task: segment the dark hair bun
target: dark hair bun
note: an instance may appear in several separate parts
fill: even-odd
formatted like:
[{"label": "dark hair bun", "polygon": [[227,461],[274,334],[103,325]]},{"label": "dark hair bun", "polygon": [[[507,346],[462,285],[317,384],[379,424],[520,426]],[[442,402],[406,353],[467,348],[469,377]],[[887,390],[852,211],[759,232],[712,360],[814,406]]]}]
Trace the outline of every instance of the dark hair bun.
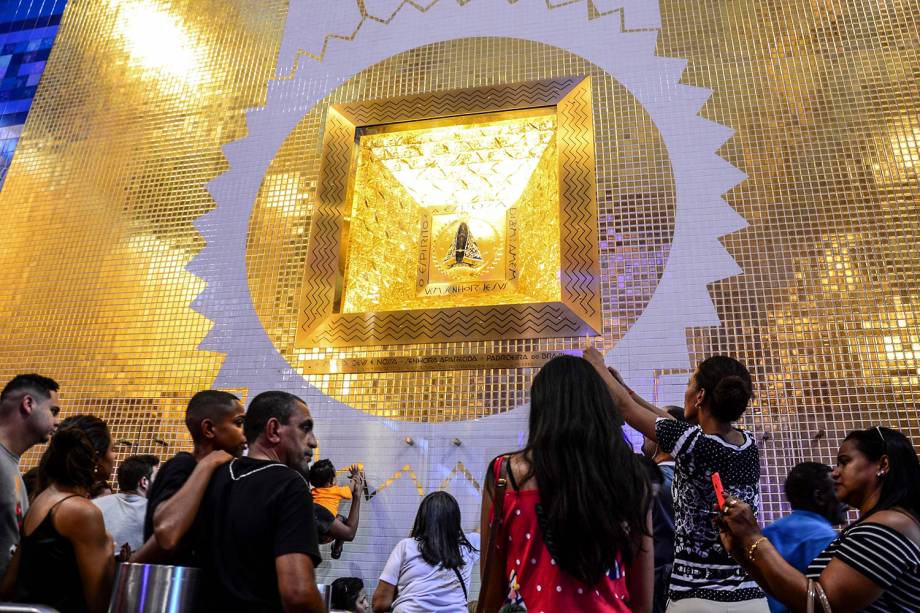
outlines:
[{"label": "dark hair bun", "polygon": [[731,421],[738,419],[743,414],[752,395],[751,385],[738,375],[730,375],[723,378],[717,383],[713,392],[713,399],[712,406],[719,415]]},{"label": "dark hair bun", "polygon": [[49,452],[53,451],[58,452],[95,455],[95,451],[87,435],[79,427],[66,427],[58,430],[52,438],[48,448]]},{"label": "dark hair bun", "polygon": [[53,483],[70,486],[88,487],[93,484],[98,455],[86,433],[79,427],[72,426],[61,428],[53,435],[50,443],[41,460],[40,467],[40,475],[43,486]]}]

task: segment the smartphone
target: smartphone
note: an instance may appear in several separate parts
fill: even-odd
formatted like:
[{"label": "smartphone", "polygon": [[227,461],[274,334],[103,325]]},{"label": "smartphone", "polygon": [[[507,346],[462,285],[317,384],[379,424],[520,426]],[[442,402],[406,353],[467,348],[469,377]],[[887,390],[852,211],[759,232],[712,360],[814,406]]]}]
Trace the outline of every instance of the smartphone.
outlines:
[{"label": "smartphone", "polygon": [[711,477],[713,486],[715,492],[718,505],[720,510],[724,508],[725,506],[724,490],[719,473],[717,472],[713,472]]}]

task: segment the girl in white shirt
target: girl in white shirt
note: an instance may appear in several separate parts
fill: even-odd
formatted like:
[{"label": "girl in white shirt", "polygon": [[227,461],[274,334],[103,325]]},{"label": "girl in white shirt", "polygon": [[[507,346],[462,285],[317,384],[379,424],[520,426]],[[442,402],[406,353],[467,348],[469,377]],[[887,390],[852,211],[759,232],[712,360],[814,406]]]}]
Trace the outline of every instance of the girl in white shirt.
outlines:
[{"label": "girl in white shirt", "polygon": [[454,497],[448,493],[439,491],[427,495],[420,505],[410,537],[399,542],[390,554],[373,597],[372,607],[374,611],[393,611],[397,613],[426,613],[432,611],[447,613],[466,613],[472,567],[479,558],[479,534],[465,535],[462,530],[460,509]]}]

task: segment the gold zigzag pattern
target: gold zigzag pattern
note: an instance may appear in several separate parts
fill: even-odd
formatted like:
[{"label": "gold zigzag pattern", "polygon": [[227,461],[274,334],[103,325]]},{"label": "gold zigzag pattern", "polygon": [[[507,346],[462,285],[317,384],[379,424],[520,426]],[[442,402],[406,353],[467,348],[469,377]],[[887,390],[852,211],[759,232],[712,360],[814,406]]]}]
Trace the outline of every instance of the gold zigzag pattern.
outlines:
[{"label": "gold zigzag pattern", "polygon": [[338,203],[344,200],[347,187],[347,177],[350,167],[350,144],[354,128],[349,121],[330,109],[324,140],[324,149],[327,153],[322,171],[326,177],[320,184],[317,191],[316,224],[313,228],[307,270],[310,271],[305,283],[302,301],[305,318],[301,321],[304,328],[309,329],[327,315],[334,299],[334,285],[331,281],[337,273],[338,249],[338,239],[341,229],[340,216],[337,212]]},{"label": "gold zigzag pattern", "polygon": [[594,201],[593,151],[591,98],[587,95],[570,95],[565,102],[557,107],[560,118],[560,136],[567,146],[561,148],[560,179],[563,185],[562,192],[566,201],[560,208],[563,216],[563,239],[566,247],[562,251],[564,261],[562,267],[568,279],[563,288],[566,303],[578,306],[583,314],[590,318],[596,315],[599,309],[597,293],[593,287],[595,277],[593,273],[596,238],[591,238],[596,232],[591,209]]},{"label": "gold zigzag pattern", "polygon": [[335,109],[356,125],[373,125],[381,123],[396,123],[405,121],[506,110],[532,106],[535,99],[546,105],[552,105],[577,83],[575,77],[549,81],[538,81],[499,86],[477,88],[466,90],[451,90],[406,96],[401,98],[336,105]]},{"label": "gold zigzag pattern", "polygon": [[[414,471],[408,463],[387,479],[378,487],[372,490],[367,487],[365,489],[365,499],[369,500],[401,479],[405,476],[409,478],[415,486],[420,497],[424,497],[426,493],[423,486]],[[446,491],[451,481],[456,475],[460,475],[468,481],[477,492],[481,492],[481,485],[466,466],[462,462],[458,461],[447,476],[439,485],[436,491]],[[337,469],[338,474],[348,474],[348,468]]]},{"label": "gold zigzag pattern", "polygon": [[436,337],[464,339],[509,335],[540,334],[552,330],[555,334],[571,336],[577,335],[581,327],[580,322],[568,316],[564,309],[551,305],[533,306],[495,307],[474,311],[418,311],[398,313],[345,315],[330,319],[313,333],[313,341],[321,344],[336,341],[348,344],[395,342],[417,342]]},{"label": "gold zigzag pattern", "polygon": [[[328,50],[329,45],[332,40],[353,41],[365,23],[370,20],[387,26],[405,7],[411,7],[424,14],[441,0],[432,0],[427,4],[412,0],[403,0],[388,17],[371,16],[366,9],[365,0],[355,0],[359,9],[361,17],[358,23],[350,34],[338,34],[332,33],[325,36],[319,54],[300,49],[296,52],[291,68],[287,74],[275,76],[273,80],[284,81],[293,79],[299,68],[301,59],[305,57],[319,62],[323,61]],[[622,8],[618,8],[603,12],[598,10],[592,0],[544,0],[546,8],[550,10],[560,8],[581,2],[587,1],[588,15],[589,20],[609,15],[619,11],[621,15],[621,29],[625,31],[625,20]],[[467,4],[470,0],[455,0],[462,6]],[[510,5],[516,4],[520,0],[504,0]]]},{"label": "gold zigzag pattern", "polygon": [[[557,79],[431,93],[391,99],[337,105],[329,111],[323,144],[324,156],[317,193],[316,221],[311,231],[296,342],[301,346],[357,346],[367,344],[427,342],[434,340],[481,340],[513,336],[519,338],[578,336],[592,329],[599,330],[599,322],[592,323],[599,315],[596,262],[597,231],[594,222],[594,164],[592,112],[589,81],[566,77]],[[334,288],[337,282],[342,209],[346,194],[355,126],[532,106],[536,103],[557,105],[560,121],[562,168],[559,175],[564,203],[562,210],[563,303],[554,303],[397,312],[333,314]]]},{"label": "gold zigzag pattern", "polygon": [[[424,497],[426,493],[424,488],[411,466],[407,464],[386,480],[378,487],[371,491],[366,491],[365,498],[370,499],[391,486],[405,476],[411,479],[420,497]],[[446,478],[440,484],[436,491],[445,491],[455,475],[460,475],[466,479],[474,488],[477,492],[481,492],[481,487],[478,481],[461,461],[457,463]]]}]

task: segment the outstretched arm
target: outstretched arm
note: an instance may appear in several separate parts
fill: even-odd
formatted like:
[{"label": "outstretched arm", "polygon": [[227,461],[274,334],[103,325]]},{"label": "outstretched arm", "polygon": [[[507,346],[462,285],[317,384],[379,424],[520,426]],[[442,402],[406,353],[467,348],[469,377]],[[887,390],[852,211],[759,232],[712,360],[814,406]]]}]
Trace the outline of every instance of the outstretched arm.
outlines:
[{"label": "outstretched arm", "polygon": [[360,520],[360,509],[365,481],[364,472],[356,472],[351,481],[352,496],[351,505],[348,516],[344,522],[336,518],[329,529],[328,535],[335,539],[350,542],[355,538]]},{"label": "outstretched arm", "polygon": [[231,455],[220,449],[210,453],[200,461],[183,486],[171,497],[158,506],[154,514],[154,534],[158,545],[167,552],[174,551],[192,525],[196,516],[205,491],[210,480],[217,468],[233,459]]},{"label": "outstretched arm", "polygon": [[667,412],[643,400],[634,394],[630,394],[629,390],[617,380],[607,367],[602,355],[595,348],[587,348],[584,353],[584,358],[593,365],[609,390],[619,410],[628,424],[648,438],[657,442],[655,423],[658,418],[672,418]]},{"label": "outstretched arm", "polygon": [[[759,585],[785,605],[794,613],[801,613],[807,610],[808,578],[787,562],[769,540],[764,539],[750,506],[730,495],[718,518],[723,544]],[[865,609],[883,594],[884,588],[854,567],[835,556],[820,575],[819,580],[834,613],[854,613]],[[879,523],[889,523],[882,512],[872,518]],[[872,545],[865,543],[856,547],[871,551]]]}]

